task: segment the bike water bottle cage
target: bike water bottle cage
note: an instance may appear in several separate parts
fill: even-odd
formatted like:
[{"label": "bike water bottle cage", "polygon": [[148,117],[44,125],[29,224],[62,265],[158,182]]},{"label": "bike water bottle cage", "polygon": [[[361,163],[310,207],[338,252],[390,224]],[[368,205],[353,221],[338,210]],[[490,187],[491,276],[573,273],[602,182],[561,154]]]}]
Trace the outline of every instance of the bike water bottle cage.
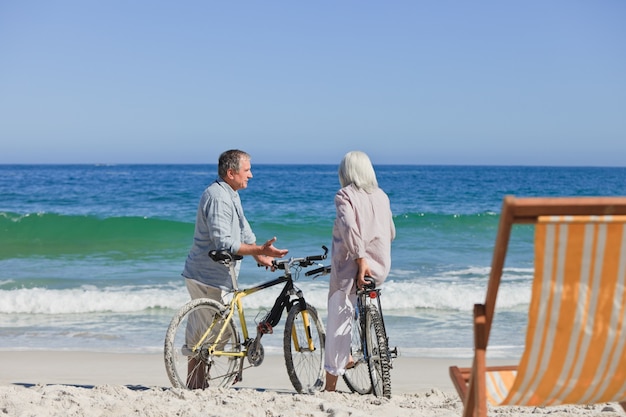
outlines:
[{"label": "bike water bottle cage", "polygon": [[218,262],[223,264],[227,264],[231,262],[243,259],[243,256],[232,253],[226,250],[219,250],[221,251],[212,250],[208,254],[213,261]]}]

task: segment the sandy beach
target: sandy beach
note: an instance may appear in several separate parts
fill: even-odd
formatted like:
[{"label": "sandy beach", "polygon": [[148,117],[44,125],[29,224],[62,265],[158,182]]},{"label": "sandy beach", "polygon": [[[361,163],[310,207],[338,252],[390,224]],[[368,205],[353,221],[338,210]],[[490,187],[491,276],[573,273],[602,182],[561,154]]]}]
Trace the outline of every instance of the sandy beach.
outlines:
[{"label": "sandy beach", "polygon": [[[210,388],[204,391],[183,391],[172,389],[167,378],[161,354],[144,354],[38,351],[2,351],[0,355],[0,415],[13,416],[231,416],[309,416],[313,417],[332,416],[461,416],[461,404],[448,377],[448,365],[467,365],[470,360],[400,357],[395,360],[392,375],[392,398],[388,399],[352,394],[341,381],[337,393],[298,394],[291,388],[281,356],[267,356],[261,366],[244,371],[244,380],[231,389]],[[606,417],[626,415],[618,404],[603,404],[587,407],[562,406],[543,409],[531,408],[497,408],[491,412],[511,416],[533,414],[602,416]]]}]

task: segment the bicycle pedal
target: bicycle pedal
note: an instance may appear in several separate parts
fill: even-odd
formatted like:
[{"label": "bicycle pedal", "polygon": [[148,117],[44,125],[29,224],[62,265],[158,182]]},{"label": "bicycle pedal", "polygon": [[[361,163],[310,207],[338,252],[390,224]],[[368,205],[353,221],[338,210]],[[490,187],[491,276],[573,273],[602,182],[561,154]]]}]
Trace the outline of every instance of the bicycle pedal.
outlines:
[{"label": "bicycle pedal", "polygon": [[391,350],[389,350],[390,357],[393,359],[397,358],[398,356],[398,349],[399,348],[395,347]]},{"label": "bicycle pedal", "polygon": [[273,334],[273,328],[269,323],[265,322],[260,322],[257,326],[257,331],[262,334]]}]

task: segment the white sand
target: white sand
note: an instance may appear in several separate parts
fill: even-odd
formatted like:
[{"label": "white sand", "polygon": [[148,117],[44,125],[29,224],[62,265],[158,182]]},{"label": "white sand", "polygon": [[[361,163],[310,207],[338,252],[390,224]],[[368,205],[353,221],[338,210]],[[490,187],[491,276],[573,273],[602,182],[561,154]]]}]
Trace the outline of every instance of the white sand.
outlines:
[{"label": "white sand", "polygon": [[[160,354],[119,354],[113,353],[32,351],[24,352],[2,351],[0,355],[0,416],[212,416],[229,417],[260,416],[264,417],[281,416],[339,417],[344,416],[461,416],[462,406],[448,376],[448,365],[467,365],[469,360],[400,357],[394,361],[392,373],[392,398],[388,399],[352,394],[340,381],[337,393],[297,394],[292,388],[286,373],[282,356],[268,356],[260,367],[247,369],[244,373],[244,380],[231,389],[210,388],[204,391],[184,391],[171,389]],[[527,414],[549,414],[553,416],[581,415],[610,417],[626,415],[619,405],[611,403],[586,407],[561,406],[543,409],[502,407],[492,411],[512,417]]]}]

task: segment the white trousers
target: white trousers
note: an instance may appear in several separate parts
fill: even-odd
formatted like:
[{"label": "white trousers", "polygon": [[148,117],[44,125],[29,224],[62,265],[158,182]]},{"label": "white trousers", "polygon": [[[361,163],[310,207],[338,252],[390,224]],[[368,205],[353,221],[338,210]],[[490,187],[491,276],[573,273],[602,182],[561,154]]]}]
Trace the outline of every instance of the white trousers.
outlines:
[{"label": "white trousers", "polygon": [[356,301],[356,294],[348,294],[343,291],[337,290],[328,298],[328,313],[326,331],[325,354],[325,370],[333,375],[343,375],[350,358],[351,342],[352,319],[354,314],[354,305]]}]

